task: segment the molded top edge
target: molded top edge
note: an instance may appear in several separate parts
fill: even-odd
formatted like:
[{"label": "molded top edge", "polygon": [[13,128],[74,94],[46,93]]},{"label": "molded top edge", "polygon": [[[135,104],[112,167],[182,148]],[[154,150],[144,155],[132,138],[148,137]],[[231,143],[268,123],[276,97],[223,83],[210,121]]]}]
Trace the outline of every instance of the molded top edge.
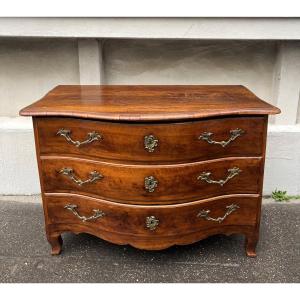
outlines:
[{"label": "molded top edge", "polygon": [[20,116],[60,116],[86,118],[111,121],[130,122],[173,121],[180,120],[191,120],[212,117],[231,115],[264,115],[281,113],[279,109],[261,100],[245,87],[240,85],[60,85],[53,89],[38,101],[24,108],[20,112]]}]

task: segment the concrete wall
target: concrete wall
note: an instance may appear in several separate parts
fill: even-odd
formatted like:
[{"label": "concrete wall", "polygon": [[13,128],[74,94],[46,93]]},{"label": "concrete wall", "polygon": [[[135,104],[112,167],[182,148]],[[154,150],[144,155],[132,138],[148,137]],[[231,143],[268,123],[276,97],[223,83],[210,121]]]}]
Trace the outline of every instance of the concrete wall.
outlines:
[{"label": "concrete wall", "polygon": [[263,99],[280,107],[283,112],[281,116],[272,118],[269,129],[264,193],[269,194],[276,188],[285,189],[291,194],[300,194],[300,144],[300,127],[298,123],[300,111],[298,108],[300,83],[300,46],[298,41],[228,40],[144,39],[105,39],[49,38],[1,37],[0,27],[0,194],[34,194],[40,192],[37,172],[31,119],[18,117],[19,109],[38,99],[57,84],[98,84],[102,83],[113,84],[243,84]]},{"label": "concrete wall", "polygon": [[17,116],[20,109],[31,102],[40,98],[57,84],[79,84],[79,72],[77,40],[60,40],[50,39],[46,40],[40,39],[0,39],[0,116]]}]

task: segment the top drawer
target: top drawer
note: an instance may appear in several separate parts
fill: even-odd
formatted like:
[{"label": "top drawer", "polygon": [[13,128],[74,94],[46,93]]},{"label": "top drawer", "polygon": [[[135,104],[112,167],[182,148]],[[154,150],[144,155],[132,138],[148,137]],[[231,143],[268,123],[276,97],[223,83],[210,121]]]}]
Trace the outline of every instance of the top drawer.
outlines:
[{"label": "top drawer", "polygon": [[192,122],[151,124],[141,124],[115,123],[73,118],[57,118],[51,117],[35,118],[35,125],[38,131],[39,146],[41,155],[56,154],[84,156],[112,160],[158,163],[175,162],[185,162],[197,160],[203,160],[233,156],[261,156],[263,151],[263,140],[266,124],[265,117],[233,117],[209,119]]}]

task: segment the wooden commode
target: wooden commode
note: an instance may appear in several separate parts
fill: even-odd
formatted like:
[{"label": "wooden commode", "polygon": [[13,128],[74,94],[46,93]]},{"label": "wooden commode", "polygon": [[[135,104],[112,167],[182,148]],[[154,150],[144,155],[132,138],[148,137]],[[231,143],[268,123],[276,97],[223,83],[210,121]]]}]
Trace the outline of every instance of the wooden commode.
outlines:
[{"label": "wooden commode", "polygon": [[47,237],[52,247],[52,254],[60,254],[62,245],[61,233],[68,231],[76,233],[86,232],[117,244],[129,244],[140,249],[157,250],[176,245],[190,244],[214,234],[231,234],[238,233],[246,235],[246,252],[248,256],[256,256],[255,248],[258,241],[263,180],[268,115],[279,113],[279,109],[261,100],[243,86],[119,86],[115,85],[89,86],[58,86],[37,102],[21,110],[21,116],[32,116],[33,120]]}]

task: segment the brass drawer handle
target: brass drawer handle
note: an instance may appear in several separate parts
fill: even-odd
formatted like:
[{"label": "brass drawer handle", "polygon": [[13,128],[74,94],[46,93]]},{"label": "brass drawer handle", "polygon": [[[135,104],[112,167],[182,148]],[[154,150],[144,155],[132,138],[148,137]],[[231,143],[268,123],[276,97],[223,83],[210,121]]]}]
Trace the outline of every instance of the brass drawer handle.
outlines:
[{"label": "brass drawer handle", "polygon": [[93,209],[94,215],[93,215],[89,217],[84,216],[80,216],[76,209],[77,207],[77,205],[73,204],[67,204],[64,208],[71,211],[71,212],[83,222],[94,220],[101,218],[105,216],[105,213],[102,211],[98,209]]},{"label": "brass drawer handle", "polygon": [[228,215],[229,216],[232,213],[239,208],[240,208],[239,206],[235,204],[230,204],[232,205],[226,206],[227,210],[224,215],[223,217],[213,218],[208,216],[210,212],[210,210],[202,210],[198,213],[197,217],[203,218],[209,221],[212,221],[220,223],[224,221]]},{"label": "brass drawer handle", "polygon": [[226,141],[220,141],[220,142],[212,140],[213,133],[209,132],[205,132],[201,134],[198,138],[199,140],[203,140],[206,141],[210,144],[217,144],[222,146],[223,148],[233,141],[238,137],[245,133],[246,132],[241,129],[237,129],[239,128],[230,131],[230,138]]},{"label": "brass drawer handle", "polygon": [[149,230],[153,231],[154,230],[158,227],[159,223],[159,219],[158,219],[154,216],[149,216],[147,217],[146,218],[146,226]]},{"label": "brass drawer handle", "polygon": [[71,130],[66,129],[62,128],[57,132],[57,135],[63,136],[68,142],[73,144],[77,147],[94,142],[94,141],[98,141],[102,140],[102,136],[98,133],[94,131],[92,132],[90,132],[86,135],[88,136],[86,140],[81,142],[79,141],[75,141],[71,138],[70,133],[71,135]]},{"label": "brass drawer handle", "polygon": [[153,135],[146,135],[148,136],[144,136],[144,146],[145,150],[151,153],[152,151],[153,153],[155,149],[158,145],[159,140]]},{"label": "brass drawer handle", "polygon": [[230,169],[228,169],[228,173],[229,173],[225,180],[221,179],[222,180],[214,180],[209,178],[211,174],[211,172],[204,172],[200,174],[197,178],[199,180],[206,181],[207,183],[214,184],[218,184],[221,186],[222,186],[228,182],[231,179],[239,174],[242,170],[241,171],[238,167],[234,167]]},{"label": "brass drawer handle", "polygon": [[76,177],[73,169],[71,168],[63,168],[58,172],[68,177],[75,183],[80,186],[81,186],[84,184],[90,183],[94,182],[103,178],[103,175],[96,171],[93,171],[89,173],[90,176],[91,177],[85,180],[84,181]]},{"label": "brass drawer handle", "polygon": [[147,191],[151,193],[155,191],[155,189],[158,185],[158,180],[153,176],[149,176],[144,178],[144,186]]}]

